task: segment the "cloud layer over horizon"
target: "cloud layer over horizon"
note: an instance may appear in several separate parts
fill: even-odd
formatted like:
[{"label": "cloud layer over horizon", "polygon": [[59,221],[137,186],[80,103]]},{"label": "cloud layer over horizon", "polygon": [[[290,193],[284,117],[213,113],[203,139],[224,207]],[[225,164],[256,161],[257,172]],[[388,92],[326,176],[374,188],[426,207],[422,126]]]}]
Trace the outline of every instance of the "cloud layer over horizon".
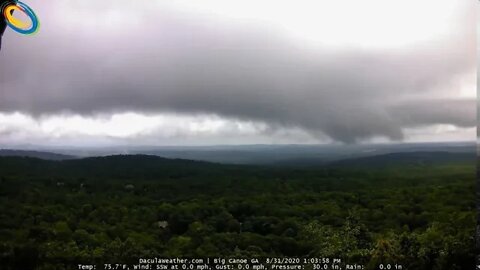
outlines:
[{"label": "cloud layer over horizon", "polygon": [[[262,137],[274,133],[289,133],[287,142],[302,141],[309,137],[312,141],[354,143],[379,138],[397,141],[408,140],[408,131],[443,125],[459,130],[459,139],[475,139],[476,111],[475,90],[476,80],[475,3],[459,3],[452,8],[449,0],[438,1],[438,10],[433,6],[410,15],[425,19],[409,23],[409,13],[403,14],[405,21],[398,23],[396,18],[389,20],[395,9],[371,11],[368,5],[356,15],[348,12],[347,25],[339,25],[338,19],[312,19],[301,25],[292,17],[290,25],[264,11],[255,18],[245,17],[249,12],[230,14],[213,3],[210,9],[202,9],[187,0],[170,5],[144,1],[138,4],[125,0],[101,2],[88,0],[78,3],[53,0],[44,5],[39,1],[31,1],[42,21],[42,29],[36,37],[22,37],[10,32],[5,36],[0,57],[0,117],[0,142],[7,141],[5,134],[22,134],[27,142],[38,130],[28,130],[28,121],[14,129],[5,123],[17,112],[36,121],[55,118],[67,120],[71,116],[95,119],[131,113],[141,115],[143,120],[125,118],[117,125],[125,130],[134,129],[135,121],[146,121],[142,129],[125,136],[142,143],[142,134],[157,126],[145,118],[167,116],[165,128],[175,129],[195,122],[195,117],[206,116],[217,118],[226,123],[253,123],[250,132]],[[210,134],[193,141],[208,142],[225,134],[225,130],[212,128]],[[363,25],[357,20],[369,16],[383,21]],[[63,138],[80,134],[78,130],[70,133],[64,121]],[[424,40],[416,28],[437,34]],[[186,127],[182,136],[199,137]],[[312,39],[315,28],[308,29],[308,25],[318,25],[318,36]],[[92,132],[97,136],[109,137],[108,132]],[[415,9],[415,0],[404,3]],[[472,130],[471,138],[465,136],[465,130]],[[341,11],[343,6],[334,6],[332,10]],[[102,130],[97,125],[84,128]],[[306,29],[306,36],[295,35]],[[380,5],[378,1],[368,0],[373,5]],[[327,14],[329,10],[322,10],[319,15]],[[390,43],[396,36],[403,38]],[[330,33],[337,28],[339,33]],[[379,42],[370,42],[375,37]]]}]

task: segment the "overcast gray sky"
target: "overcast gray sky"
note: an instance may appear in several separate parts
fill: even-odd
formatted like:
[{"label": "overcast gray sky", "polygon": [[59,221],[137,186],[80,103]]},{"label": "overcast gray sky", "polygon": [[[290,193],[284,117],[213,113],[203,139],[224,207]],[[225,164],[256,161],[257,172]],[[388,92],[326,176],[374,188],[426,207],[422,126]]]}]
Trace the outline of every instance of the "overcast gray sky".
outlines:
[{"label": "overcast gray sky", "polygon": [[38,35],[23,37],[7,29],[0,55],[0,144],[87,145],[142,144],[168,145],[199,144],[300,143],[354,143],[396,141],[451,141],[475,139],[476,111],[475,2],[444,0],[336,0],[329,1],[307,0],[106,0],[102,1],[28,0],[28,4],[36,11],[42,23]]}]

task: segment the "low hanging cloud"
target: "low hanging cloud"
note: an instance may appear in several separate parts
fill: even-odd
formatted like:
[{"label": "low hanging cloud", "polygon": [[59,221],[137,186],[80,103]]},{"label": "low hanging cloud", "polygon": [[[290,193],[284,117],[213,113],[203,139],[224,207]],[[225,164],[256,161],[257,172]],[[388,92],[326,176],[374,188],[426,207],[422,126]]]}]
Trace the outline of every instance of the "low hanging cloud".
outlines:
[{"label": "low hanging cloud", "polygon": [[[0,113],[22,112],[36,118],[55,115],[76,114],[92,117],[97,115],[130,112],[153,114],[214,115],[236,121],[251,121],[263,123],[273,129],[291,128],[299,129],[319,138],[327,136],[335,141],[352,143],[375,137],[383,137],[393,140],[405,139],[405,129],[443,124],[463,128],[473,127],[476,123],[476,103],[474,97],[462,95],[462,91],[475,87],[475,53],[474,8],[463,4],[450,28],[445,34],[420,43],[390,48],[367,48],[359,46],[332,47],[295,40],[274,27],[255,23],[246,23],[234,20],[220,20],[207,16],[165,7],[150,10],[119,5],[109,10],[107,6],[98,14],[86,4],[71,7],[60,1],[51,1],[48,8],[40,7],[43,27],[40,34],[32,38],[22,38],[10,33],[4,38],[3,50],[0,54]],[[104,18],[92,22],[102,11]]]}]

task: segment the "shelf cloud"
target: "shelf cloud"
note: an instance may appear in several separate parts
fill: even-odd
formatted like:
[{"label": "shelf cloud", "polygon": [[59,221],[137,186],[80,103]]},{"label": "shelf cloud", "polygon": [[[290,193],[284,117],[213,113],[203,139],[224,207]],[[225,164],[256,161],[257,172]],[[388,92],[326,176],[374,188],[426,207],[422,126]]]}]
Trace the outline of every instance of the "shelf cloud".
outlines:
[{"label": "shelf cloud", "polygon": [[[419,33],[413,33],[411,43],[407,42],[410,23],[392,29],[385,39],[400,35],[405,42],[397,47],[386,41],[383,46],[373,46],[369,42],[374,36],[363,30],[364,40],[355,33],[355,20],[349,27],[339,26],[340,30],[352,28],[350,40],[342,32],[336,43],[321,42],[334,37],[325,26],[328,21],[310,21],[323,24],[314,40],[294,35],[295,29],[262,17],[245,19],[241,15],[197,9],[184,0],[177,5],[143,3],[133,6],[130,1],[103,1],[98,9],[91,9],[99,2],[87,0],[75,3],[53,0],[47,3],[31,1],[42,21],[42,28],[39,35],[25,38],[9,32],[5,35],[0,59],[0,113],[5,117],[20,113],[37,120],[68,115],[96,118],[133,112],[140,115],[183,115],[186,122],[198,115],[210,115],[228,122],[260,123],[259,135],[270,131],[293,130],[300,134],[321,140],[354,143],[377,137],[398,141],[406,139],[406,130],[438,125],[448,125],[460,129],[473,128],[476,124],[476,111],[475,3],[458,3],[440,22],[450,22],[429,30],[439,34],[418,41]],[[433,6],[423,11],[425,21],[437,10]],[[2,120],[0,116],[0,138],[13,130],[1,130]],[[329,28],[334,30],[339,20],[333,20]],[[132,123],[125,119],[124,128],[128,130]],[[415,1],[406,1],[406,5],[415,8]],[[419,29],[427,27],[419,20]],[[381,45],[382,37],[375,36]],[[142,139],[138,134],[131,138]]]}]

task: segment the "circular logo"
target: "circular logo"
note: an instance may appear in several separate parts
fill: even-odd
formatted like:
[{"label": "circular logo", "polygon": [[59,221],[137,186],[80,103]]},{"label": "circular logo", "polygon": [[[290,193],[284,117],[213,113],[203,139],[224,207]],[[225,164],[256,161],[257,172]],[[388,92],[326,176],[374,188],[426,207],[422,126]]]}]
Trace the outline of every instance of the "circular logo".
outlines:
[{"label": "circular logo", "polygon": [[[14,3],[9,3],[2,8],[3,15],[6,21],[7,25],[15,31],[21,34],[25,35],[29,35],[33,34],[37,32],[40,26],[39,21],[34,11],[30,7],[25,4],[21,2]],[[31,20],[26,22],[15,17],[13,12],[19,12],[24,14]]]}]

